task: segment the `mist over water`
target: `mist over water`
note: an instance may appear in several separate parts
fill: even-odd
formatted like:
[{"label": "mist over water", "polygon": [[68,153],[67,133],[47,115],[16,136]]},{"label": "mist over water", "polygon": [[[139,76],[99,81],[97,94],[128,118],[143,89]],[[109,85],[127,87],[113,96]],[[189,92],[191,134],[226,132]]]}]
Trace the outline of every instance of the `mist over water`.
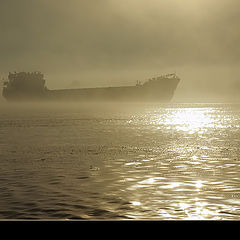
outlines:
[{"label": "mist over water", "polygon": [[104,87],[135,86],[137,81],[144,82],[150,78],[169,73],[176,73],[181,79],[170,103],[104,102],[84,102],[58,101],[40,102],[24,101],[8,102],[0,95],[0,219],[151,219],[168,220],[199,219],[240,220],[240,171],[239,167],[240,105],[240,64],[239,39],[240,3],[236,0],[181,0],[130,0],[126,1],[108,0],[97,1],[85,0],[69,0],[65,2],[42,0],[1,0],[0,7],[0,80],[1,87],[9,72],[27,72],[42,71],[48,90]]},{"label": "mist over water", "polygon": [[98,103],[84,104],[44,103],[40,104],[10,104],[5,106],[1,105],[0,130],[0,166],[1,170],[0,193],[0,219],[167,219],[239,219],[239,159],[239,144],[240,110],[239,104],[166,104],[108,103],[102,104]]}]

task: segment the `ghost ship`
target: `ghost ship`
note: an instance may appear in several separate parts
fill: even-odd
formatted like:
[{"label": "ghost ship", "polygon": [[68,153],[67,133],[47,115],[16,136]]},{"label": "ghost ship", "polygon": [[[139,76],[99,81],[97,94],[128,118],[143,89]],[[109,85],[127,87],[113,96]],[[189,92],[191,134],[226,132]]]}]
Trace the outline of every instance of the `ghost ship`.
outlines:
[{"label": "ghost ship", "polygon": [[136,85],[131,86],[109,87],[84,88],[76,89],[69,89],[49,90],[45,85],[46,82],[44,76],[41,72],[16,72],[12,73],[10,72],[7,80],[3,84],[3,90],[2,94],[5,99],[9,101],[36,101],[40,100],[45,101],[95,101],[133,101],[168,102],[172,99],[175,90],[180,80],[180,78],[175,74],[167,74],[152,78],[142,83],[138,80]]}]

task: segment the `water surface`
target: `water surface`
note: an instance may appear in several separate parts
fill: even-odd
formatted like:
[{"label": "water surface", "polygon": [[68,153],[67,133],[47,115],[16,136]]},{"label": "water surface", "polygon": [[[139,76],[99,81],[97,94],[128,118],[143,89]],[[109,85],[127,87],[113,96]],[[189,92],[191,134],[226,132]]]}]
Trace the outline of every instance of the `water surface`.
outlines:
[{"label": "water surface", "polygon": [[240,105],[234,104],[79,104],[15,105],[1,105],[0,111],[0,219],[145,219],[170,220],[193,219],[240,220],[240,157],[239,153],[240,139]]}]

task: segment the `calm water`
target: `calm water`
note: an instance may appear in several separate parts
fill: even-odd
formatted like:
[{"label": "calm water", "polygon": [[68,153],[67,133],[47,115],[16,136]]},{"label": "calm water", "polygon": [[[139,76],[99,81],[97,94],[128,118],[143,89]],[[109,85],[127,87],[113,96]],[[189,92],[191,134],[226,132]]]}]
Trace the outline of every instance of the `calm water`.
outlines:
[{"label": "calm water", "polygon": [[240,220],[240,105],[220,104],[174,104],[170,105],[154,104],[121,104],[56,105],[52,104],[35,106],[9,104],[0,106],[0,219],[155,219],[159,220],[202,219]]}]

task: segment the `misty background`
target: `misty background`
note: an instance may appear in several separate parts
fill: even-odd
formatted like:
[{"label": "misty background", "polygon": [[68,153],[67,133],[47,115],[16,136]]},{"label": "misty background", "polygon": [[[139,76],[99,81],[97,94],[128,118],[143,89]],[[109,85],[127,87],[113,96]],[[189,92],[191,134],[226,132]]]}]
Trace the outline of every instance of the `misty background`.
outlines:
[{"label": "misty background", "polygon": [[0,78],[7,77],[9,71],[40,71],[45,74],[46,84],[49,89],[92,87],[131,85],[135,84],[137,80],[143,81],[160,74],[176,72],[181,79],[175,94],[174,101],[209,101],[219,99],[237,99],[240,92],[240,50],[239,46],[240,38],[239,24],[240,20],[240,2],[236,0],[132,0],[125,1],[109,0],[94,1],[90,0],[0,0]]}]

